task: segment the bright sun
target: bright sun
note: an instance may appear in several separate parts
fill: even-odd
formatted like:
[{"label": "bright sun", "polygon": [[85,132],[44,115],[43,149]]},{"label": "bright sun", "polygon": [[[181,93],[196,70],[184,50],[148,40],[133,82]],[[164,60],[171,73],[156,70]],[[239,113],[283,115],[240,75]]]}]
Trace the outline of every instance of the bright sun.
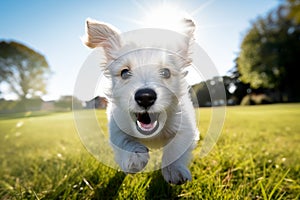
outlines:
[{"label": "bright sun", "polygon": [[160,28],[167,29],[175,31],[180,31],[182,28],[182,19],[185,18],[189,18],[189,19],[193,18],[186,13],[184,12],[180,8],[170,4],[163,4],[158,7],[150,9],[146,14],[142,22],[143,27],[148,28]]}]

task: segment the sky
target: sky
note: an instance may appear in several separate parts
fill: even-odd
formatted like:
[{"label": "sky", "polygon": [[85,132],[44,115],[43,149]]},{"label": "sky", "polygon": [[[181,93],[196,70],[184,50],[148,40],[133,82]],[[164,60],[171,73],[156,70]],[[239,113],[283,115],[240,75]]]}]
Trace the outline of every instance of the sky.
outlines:
[{"label": "sky", "polygon": [[[143,27],[143,19],[160,6],[168,4],[191,15],[195,21],[197,26],[195,37],[197,44],[201,46],[212,60],[217,68],[220,75],[226,75],[230,69],[234,67],[234,60],[238,55],[241,42],[247,31],[251,27],[251,23],[259,16],[263,16],[272,9],[276,8],[280,2],[279,0],[203,0],[154,0],[150,1],[142,0],[122,0],[114,1],[91,0],[85,1],[81,0],[64,0],[66,1],[52,0],[43,1],[37,0],[30,0],[26,1],[18,0],[0,0],[0,40],[15,41],[22,43],[44,55],[53,73],[48,82],[47,89],[49,93],[42,98],[45,100],[53,100],[57,99],[62,95],[73,95],[75,82],[82,65],[92,51],[83,45],[80,38],[85,32],[85,19],[90,18],[105,22],[113,25],[123,32],[139,29]],[[13,95],[6,95],[5,98],[13,98]]]}]

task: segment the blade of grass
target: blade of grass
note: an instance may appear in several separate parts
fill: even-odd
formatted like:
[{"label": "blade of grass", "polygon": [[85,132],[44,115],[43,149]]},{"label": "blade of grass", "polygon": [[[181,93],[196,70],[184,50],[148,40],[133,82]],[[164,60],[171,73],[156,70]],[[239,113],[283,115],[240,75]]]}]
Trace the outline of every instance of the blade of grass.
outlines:
[{"label": "blade of grass", "polygon": [[259,183],[261,190],[264,200],[268,200],[266,192],[262,184],[262,181],[259,181]]},{"label": "blade of grass", "polygon": [[290,170],[287,170],[286,172],[282,177],[279,182],[275,185],[270,194],[268,199],[271,200],[273,195],[277,189],[283,181],[285,177],[286,177]]}]

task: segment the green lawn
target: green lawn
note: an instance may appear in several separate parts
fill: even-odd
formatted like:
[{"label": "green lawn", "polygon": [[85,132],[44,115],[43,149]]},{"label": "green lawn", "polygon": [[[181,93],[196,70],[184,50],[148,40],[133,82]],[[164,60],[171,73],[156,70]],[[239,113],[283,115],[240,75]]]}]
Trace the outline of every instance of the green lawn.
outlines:
[{"label": "green lawn", "polygon": [[[72,113],[32,113],[0,115],[0,199],[231,199],[300,199],[300,104],[281,104],[274,105],[243,107],[227,107],[226,119],[221,136],[216,145],[209,155],[203,158],[199,157],[202,141],[194,151],[194,158],[190,166],[193,177],[193,181],[180,186],[173,186],[165,183],[159,171],[148,173],[141,173],[134,175],[125,175],[121,172],[107,167],[100,163],[90,155],[82,144],[77,133]],[[211,108],[199,109],[200,115],[200,130],[203,138],[209,125],[211,114]],[[106,131],[105,111],[96,111],[102,129]]]}]

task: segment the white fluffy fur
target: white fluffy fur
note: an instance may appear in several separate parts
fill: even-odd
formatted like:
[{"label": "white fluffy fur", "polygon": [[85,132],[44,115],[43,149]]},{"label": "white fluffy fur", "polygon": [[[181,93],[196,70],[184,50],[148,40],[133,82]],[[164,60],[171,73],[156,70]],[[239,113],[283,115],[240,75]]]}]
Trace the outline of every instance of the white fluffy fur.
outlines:
[{"label": "white fluffy fur", "polygon": [[[146,48],[141,43],[146,42],[132,36],[134,41],[129,42],[123,41],[117,30],[110,25],[92,20],[87,20],[86,27],[86,36],[84,39],[85,44],[92,48],[99,47],[103,47],[106,57],[106,64],[103,69],[112,81],[112,88],[108,96],[109,104],[107,110],[109,123],[110,141],[115,153],[115,159],[123,171],[130,173],[140,172],[146,165],[149,159],[148,148],[158,148],[163,147],[162,168],[162,174],[166,181],[173,184],[181,184],[191,179],[191,174],[187,167],[190,157],[191,152],[199,136],[195,121],[194,109],[188,91],[188,86],[184,78],[185,74],[185,67],[191,64],[190,53],[190,46],[193,40],[194,24],[191,20],[183,20],[185,36],[170,40],[169,43],[156,42],[153,48]],[[135,119],[133,113],[138,113],[145,112],[145,108],[143,108],[137,104],[134,98],[135,92],[142,88],[151,88],[156,92],[157,98],[154,104],[146,111],[150,113],[159,113],[158,121],[159,125],[158,129],[150,136],[145,136],[138,131]],[[125,80],[121,78],[121,69],[128,68],[131,72],[133,76]],[[171,73],[171,78],[165,78],[159,73],[162,68],[168,68]],[[161,36],[157,36],[150,42],[154,42]]]}]

